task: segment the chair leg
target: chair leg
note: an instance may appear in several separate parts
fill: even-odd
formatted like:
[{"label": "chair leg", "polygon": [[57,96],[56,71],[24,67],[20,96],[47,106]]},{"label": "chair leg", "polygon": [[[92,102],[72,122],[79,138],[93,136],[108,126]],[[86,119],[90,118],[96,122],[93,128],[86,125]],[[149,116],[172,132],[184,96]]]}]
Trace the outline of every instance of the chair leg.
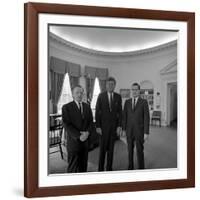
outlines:
[{"label": "chair leg", "polygon": [[63,158],[63,153],[62,148],[60,143],[59,145],[61,156],[62,160]]}]

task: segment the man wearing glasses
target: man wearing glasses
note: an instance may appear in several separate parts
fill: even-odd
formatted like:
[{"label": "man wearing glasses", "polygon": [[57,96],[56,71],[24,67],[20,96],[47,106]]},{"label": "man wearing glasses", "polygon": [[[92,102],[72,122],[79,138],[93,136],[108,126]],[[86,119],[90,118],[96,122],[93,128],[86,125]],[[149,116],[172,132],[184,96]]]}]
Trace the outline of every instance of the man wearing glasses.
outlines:
[{"label": "man wearing glasses", "polygon": [[141,98],[140,95],[140,85],[137,83],[133,83],[131,87],[131,90],[132,98],[126,100],[124,107],[123,116],[123,135],[126,135],[127,139],[128,149],[128,156],[129,164],[128,169],[133,171],[134,167],[134,161],[133,157],[134,153],[134,145],[136,145],[137,153],[137,157],[138,167],[139,169],[143,169],[145,168],[144,163],[144,141],[148,138],[149,132],[149,109],[148,104],[146,100]]}]

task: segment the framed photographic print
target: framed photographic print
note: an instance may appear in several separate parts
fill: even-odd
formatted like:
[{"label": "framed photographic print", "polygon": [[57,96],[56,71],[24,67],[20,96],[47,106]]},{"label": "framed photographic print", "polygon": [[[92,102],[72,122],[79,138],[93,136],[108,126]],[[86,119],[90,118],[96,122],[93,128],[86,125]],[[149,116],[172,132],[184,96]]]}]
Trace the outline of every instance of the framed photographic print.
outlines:
[{"label": "framed photographic print", "polygon": [[124,8],[36,3],[25,3],[24,32],[25,49],[24,62],[24,112],[25,116],[24,127],[25,138],[24,143],[24,196],[29,197],[72,195],[166,189],[189,187],[194,187],[195,181],[195,41],[195,13]]}]

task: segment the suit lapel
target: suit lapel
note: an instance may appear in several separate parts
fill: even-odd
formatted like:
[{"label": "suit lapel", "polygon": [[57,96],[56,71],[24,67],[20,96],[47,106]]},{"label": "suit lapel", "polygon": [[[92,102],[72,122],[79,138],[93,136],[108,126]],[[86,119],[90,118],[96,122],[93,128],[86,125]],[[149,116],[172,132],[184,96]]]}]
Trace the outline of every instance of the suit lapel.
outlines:
[{"label": "suit lapel", "polygon": [[76,111],[79,112],[78,106],[77,105],[75,101],[73,101],[73,105]]},{"label": "suit lapel", "polygon": [[[115,93],[113,92],[113,95],[112,95],[111,110],[110,111],[112,112],[114,110]],[[109,99],[108,99],[108,105],[110,110]],[[107,96],[108,96],[108,93],[107,93]],[[108,97],[109,98],[109,97]]]},{"label": "suit lapel", "polygon": [[141,97],[138,97],[138,98],[135,108],[135,112],[139,106],[140,105],[142,101]]},{"label": "suit lapel", "polygon": [[106,99],[105,97],[107,105],[110,111],[109,102],[109,97],[107,92],[105,92],[105,95]]},{"label": "suit lapel", "polygon": [[112,110],[113,110],[115,103],[116,95],[113,91],[113,97],[111,106]]},{"label": "suit lapel", "polygon": [[133,107],[133,100],[132,97],[129,101],[129,107],[132,112],[134,112]]},{"label": "suit lapel", "polygon": [[117,93],[113,92],[113,104],[116,98],[116,94]]},{"label": "suit lapel", "polygon": [[85,107],[85,103],[82,102],[82,110],[83,108],[82,114],[82,116],[83,120],[85,115],[86,117],[85,113],[86,109]]},{"label": "suit lapel", "polygon": [[131,97],[130,102],[130,108],[132,112],[135,112],[138,108],[141,103],[142,100],[139,96],[135,106],[135,108],[133,111],[133,100]]},{"label": "suit lapel", "polygon": [[[81,116],[80,111],[75,101],[73,101],[74,105],[74,109],[75,109],[79,116]],[[83,104],[82,105],[83,107]]]}]

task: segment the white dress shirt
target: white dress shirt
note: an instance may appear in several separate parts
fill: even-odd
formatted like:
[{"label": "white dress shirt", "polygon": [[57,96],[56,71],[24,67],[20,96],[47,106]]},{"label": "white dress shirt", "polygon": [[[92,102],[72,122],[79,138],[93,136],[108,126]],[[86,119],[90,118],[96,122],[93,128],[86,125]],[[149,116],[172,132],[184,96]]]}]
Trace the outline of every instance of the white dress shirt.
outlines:
[{"label": "white dress shirt", "polygon": [[108,95],[109,103],[110,110],[111,108],[111,95],[112,97],[112,101],[113,99],[113,91],[112,93],[108,92],[107,91]]}]

